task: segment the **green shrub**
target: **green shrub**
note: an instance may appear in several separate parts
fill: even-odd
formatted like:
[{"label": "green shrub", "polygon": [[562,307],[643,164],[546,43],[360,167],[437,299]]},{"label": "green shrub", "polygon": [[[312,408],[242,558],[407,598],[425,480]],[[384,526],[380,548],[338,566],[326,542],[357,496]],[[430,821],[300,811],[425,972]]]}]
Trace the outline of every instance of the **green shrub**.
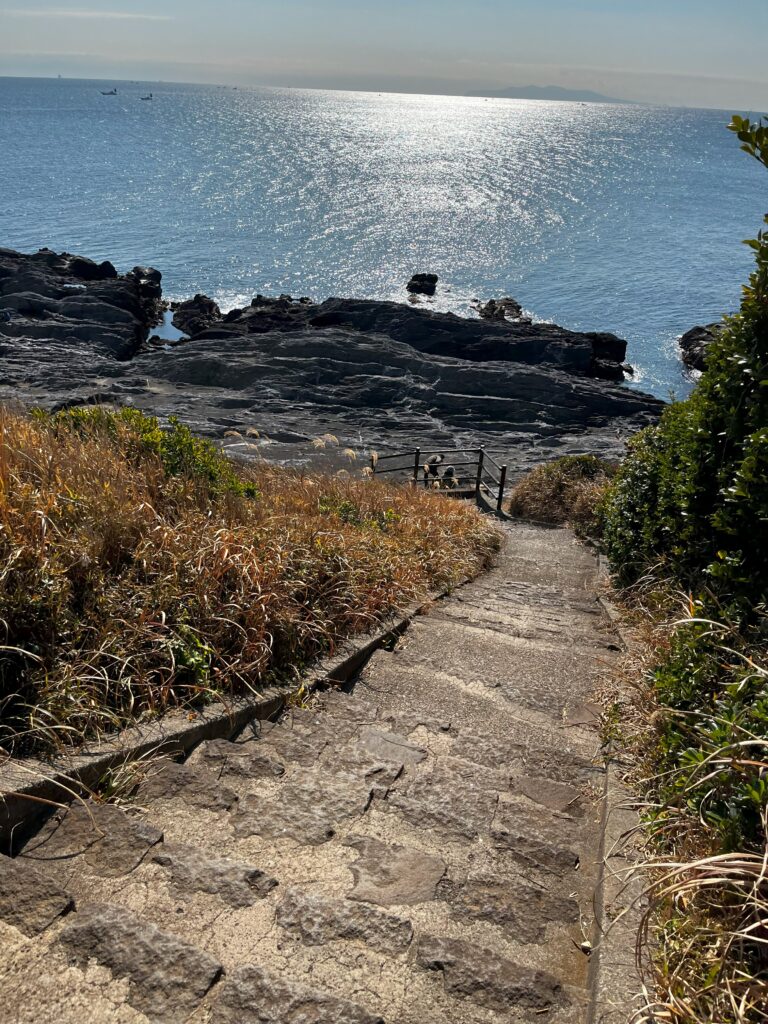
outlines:
[{"label": "green shrub", "polygon": [[[691,397],[666,409],[659,424],[640,434],[634,441],[603,506],[604,538],[608,554],[620,583],[631,584],[652,566],[662,561],[679,584],[694,591],[712,590],[730,614],[749,619],[755,606],[764,604],[768,595],[768,335],[768,233],[761,231],[756,239],[746,242],[755,252],[756,268],[745,288],[739,313],[728,319],[709,349],[706,369]],[[737,132],[745,150],[768,166],[768,127],[736,117],[730,127]]]}]

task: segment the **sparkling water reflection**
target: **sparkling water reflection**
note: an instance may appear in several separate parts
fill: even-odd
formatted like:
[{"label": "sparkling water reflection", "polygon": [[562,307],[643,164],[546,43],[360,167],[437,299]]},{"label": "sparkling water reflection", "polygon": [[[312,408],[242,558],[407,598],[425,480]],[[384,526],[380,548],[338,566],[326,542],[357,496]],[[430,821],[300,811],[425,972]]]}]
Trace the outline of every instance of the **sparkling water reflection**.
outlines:
[{"label": "sparkling water reflection", "polygon": [[470,299],[515,295],[533,315],[576,328],[613,330],[629,339],[640,386],[661,394],[685,389],[674,340],[684,329],[735,308],[751,259],[739,240],[757,231],[764,203],[761,178],[725,130],[726,113],[643,107],[309,91],[252,90],[152,84],[153,104],[139,102],[148,85],[123,83],[116,98],[102,96],[95,82],[0,79],[0,243],[27,251],[44,245],[111,259],[123,270],[140,261],[161,268],[168,297],[185,297],[202,289],[227,307],[250,299],[255,292],[405,298],[404,283],[415,270],[433,270],[442,278],[434,306],[467,314]]}]

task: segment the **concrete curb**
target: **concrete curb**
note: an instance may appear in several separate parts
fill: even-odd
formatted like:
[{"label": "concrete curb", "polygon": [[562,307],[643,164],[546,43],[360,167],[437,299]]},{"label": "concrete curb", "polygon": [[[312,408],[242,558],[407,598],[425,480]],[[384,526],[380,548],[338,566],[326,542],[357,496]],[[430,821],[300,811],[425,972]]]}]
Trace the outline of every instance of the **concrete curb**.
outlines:
[{"label": "concrete curb", "polygon": [[377,630],[353,639],[335,655],[320,660],[292,685],[266,688],[252,697],[231,699],[223,709],[220,704],[191,712],[171,711],[159,721],[127,729],[117,735],[100,740],[66,757],[45,762],[33,759],[10,759],[0,766],[0,852],[8,853],[40,816],[94,789],[109,770],[123,763],[155,752],[180,757],[207,739],[232,737],[252,720],[268,720],[279,713],[292,695],[302,688],[311,691],[322,685],[342,684],[354,676],[376,651],[404,633],[414,617],[424,613],[429,605],[444,598],[471,580],[467,577],[451,588],[433,592],[380,626]]},{"label": "concrete curb", "polygon": [[[636,958],[644,908],[642,880],[635,869],[642,860],[639,837],[640,819],[637,810],[637,795],[621,780],[616,752],[611,751],[607,765],[604,794],[601,857],[602,866],[596,894],[592,961],[590,967],[590,987],[591,995],[587,1024],[628,1024],[641,1007],[643,986],[642,967]],[[625,649],[629,648],[620,611],[612,602],[600,595],[599,602],[617,633]],[[608,576],[608,564],[604,555],[598,554],[599,575]]]}]

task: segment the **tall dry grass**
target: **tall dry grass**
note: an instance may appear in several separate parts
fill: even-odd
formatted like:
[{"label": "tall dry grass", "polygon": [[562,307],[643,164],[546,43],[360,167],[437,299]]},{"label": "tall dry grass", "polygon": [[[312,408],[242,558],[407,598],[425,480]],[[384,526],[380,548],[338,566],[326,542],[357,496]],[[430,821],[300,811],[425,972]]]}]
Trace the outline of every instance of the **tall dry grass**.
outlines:
[{"label": "tall dry grass", "polygon": [[169,709],[258,689],[268,679],[295,677],[310,661],[436,587],[449,586],[486,566],[498,544],[498,532],[474,508],[417,490],[363,480],[317,476],[262,464],[234,470],[225,457],[179,428],[162,432],[154,421],[136,414],[80,413],[56,417],[33,416],[0,408],[0,685],[3,746],[17,753],[50,751]]}]

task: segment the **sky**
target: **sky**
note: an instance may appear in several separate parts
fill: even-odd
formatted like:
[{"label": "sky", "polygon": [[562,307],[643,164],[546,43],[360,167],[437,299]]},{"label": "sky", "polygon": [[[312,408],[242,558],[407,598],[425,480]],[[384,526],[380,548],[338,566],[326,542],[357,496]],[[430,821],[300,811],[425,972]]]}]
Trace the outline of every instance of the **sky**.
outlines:
[{"label": "sky", "polygon": [[764,46],[768,33],[768,0],[460,0],[150,0],[0,0],[0,75],[154,80],[456,94],[524,85],[552,85],[591,90],[634,101],[749,111],[768,110],[768,66]]}]

